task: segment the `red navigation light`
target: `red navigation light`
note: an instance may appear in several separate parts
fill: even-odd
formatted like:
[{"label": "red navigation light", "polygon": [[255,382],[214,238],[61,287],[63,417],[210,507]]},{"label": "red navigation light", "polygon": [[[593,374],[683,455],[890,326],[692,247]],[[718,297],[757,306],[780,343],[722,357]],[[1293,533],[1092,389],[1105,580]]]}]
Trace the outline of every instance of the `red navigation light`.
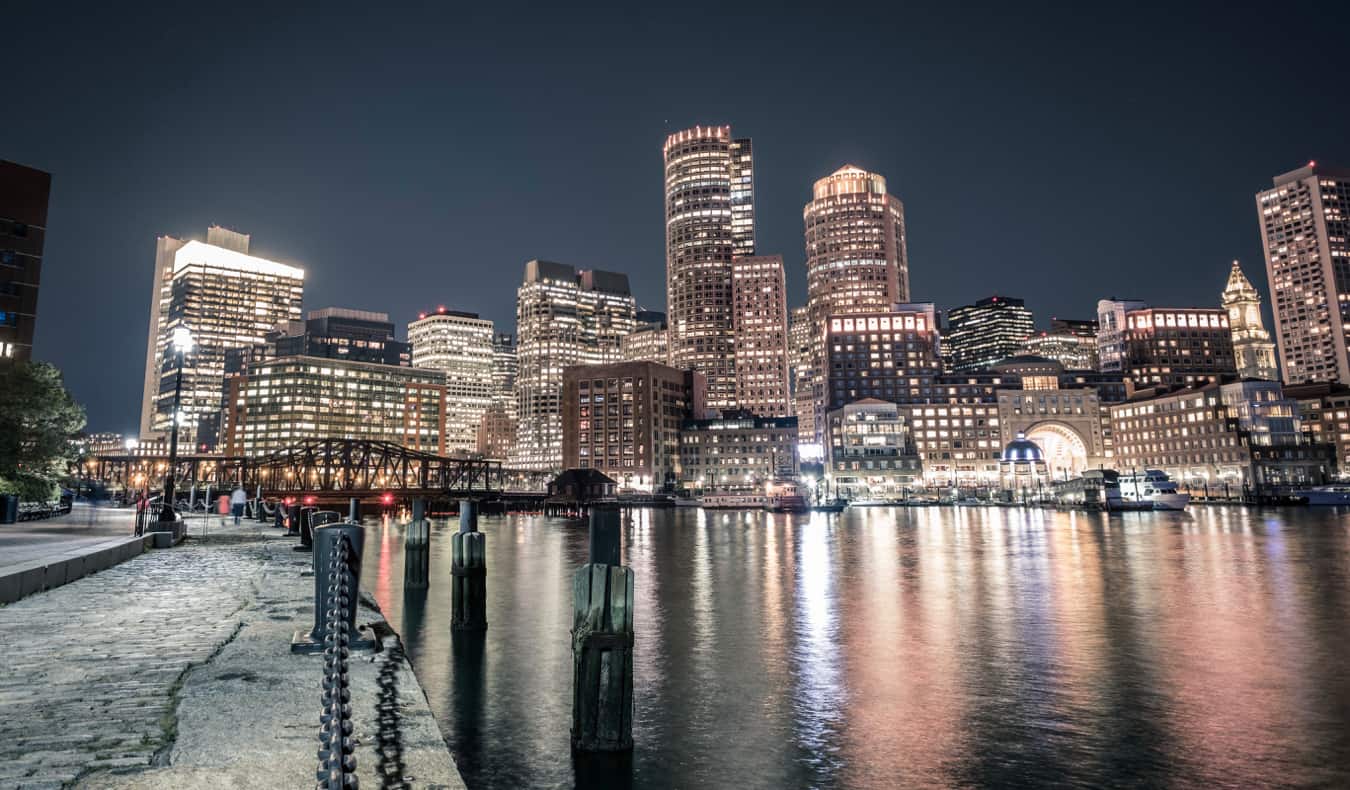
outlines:
[{"label": "red navigation light", "polygon": [[1309,160],[1308,165],[1308,167],[1315,167],[1316,163],[1315,160]]},{"label": "red navigation light", "polygon": [[305,497],[303,501],[305,505],[313,505],[317,501],[315,496],[310,495]]},{"label": "red navigation light", "polygon": [[382,504],[387,505],[392,505],[394,500],[392,493],[384,493],[381,497]]},{"label": "red navigation light", "polygon": [[283,501],[288,506],[295,503],[295,497],[286,497]]},{"label": "red navigation light", "polygon": [[439,305],[437,309],[439,314],[440,313],[445,313],[447,308],[443,305]]},{"label": "red navigation light", "polygon": [[428,316],[426,312],[420,312],[418,316],[419,320],[424,319]]}]

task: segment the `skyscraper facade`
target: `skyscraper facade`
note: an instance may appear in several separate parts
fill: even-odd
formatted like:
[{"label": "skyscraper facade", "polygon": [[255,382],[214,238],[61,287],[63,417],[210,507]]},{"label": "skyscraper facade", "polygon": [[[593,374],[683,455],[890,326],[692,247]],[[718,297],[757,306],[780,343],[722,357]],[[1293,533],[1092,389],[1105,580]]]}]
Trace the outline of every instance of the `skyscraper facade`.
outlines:
[{"label": "skyscraper facade", "polygon": [[1333,381],[1350,384],[1350,347],[1346,346],[1350,327],[1350,169],[1322,166],[1310,162],[1307,166],[1275,177],[1272,188],[1258,193],[1256,199],[1285,383]]},{"label": "skyscraper facade", "polygon": [[1263,325],[1260,308],[1260,294],[1242,272],[1239,262],[1235,260],[1232,264],[1227,284],[1222,294],[1222,305],[1227,310],[1238,375],[1243,378],[1277,380],[1278,376],[1275,355],[1275,347]]},{"label": "skyscraper facade", "polygon": [[752,150],[749,139],[733,139],[730,126],[697,126],[668,136],[664,148],[667,273],[667,307],[669,314],[671,356],[675,367],[703,372],[707,379],[707,404],[710,409],[733,409],[737,406],[732,291],[732,258],[736,255],[751,255],[755,252]]},{"label": "skyscraper facade", "polygon": [[517,468],[541,470],[560,469],[563,460],[561,406],[564,367],[575,365],[602,364],[621,361],[620,340],[635,327],[636,306],[626,275],[601,271],[581,271],[564,264],[534,259],[526,264],[524,280],[517,293],[517,319],[519,372],[516,381],[517,411],[517,441],[509,463]]},{"label": "skyscraper facade", "polygon": [[227,351],[264,343],[280,324],[301,319],[304,269],[247,254],[250,236],[212,226],[205,242],[159,238],[152,302],[151,331],[147,346],[142,432],[143,438],[165,434],[171,424],[177,362],[169,341],[177,327],[187,327],[194,340],[194,350],[184,358],[180,419],[181,440],[194,445],[199,421],[219,412]]},{"label": "skyscraper facade", "polygon": [[789,315],[788,335],[789,379],[790,391],[793,403],[794,415],[799,418],[799,429],[803,436],[814,436],[814,427],[810,422],[809,416],[812,412],[813,399],[810,384],[811,353],[815,333],[813,323],[810,319],[808,305],[791,308]]},{"label": "skyscraper facade", "polygon": [[446,374],[445,435],[445,450],[450,453],[471,453],[477,451],[479,430],[483,415],[492,404],[495,396],[493,373],[494,351],[494,330],[492,321],[480,318],[477,314],[439,308],[436,312],[424,313],[408,325],[408,336],[412,349],[412,362],[415,367],[438,370]]},{"label": "skyscraper facade", "polygon": [[965,371],[987,368],[1002,359],[1017,354],[1034,331],[1034,317],[1021,299],[1001,296],[993,296],[949,311],[947,317],[948,328],[945,335],[944,368],[954,371]]},{"label": "skyscraper facade", "polygon": [[0,159],[0,363],[9,360],[27,360],[31,358],[43,251],[44,246],[51,176],[45,172]]},{"label": "skyscraper facade", "polygon": [[1097,307],[1098,318],[1097,325],[1097,348],[1099,371],[1105,373],[1122,373],[1125,369],[1124,337],[1126,330],[1125,316],[1129,311],[1147,308],[1147,303],[1134,299],[1123,299],[1112,297],[1108,299],[1099,300]]},{"label": "skyscraper facade", "polygon": [[769,256],[739,256],[733,259],[733,289],[737,398],[740,409],[762,416],[790,416],[787,344],[788,321],[785,277],[782,256]]},{"label": "skyscraper facade", "polygon": [[1125,318],[1123,374],[1136,390],[1148,387],[1172,388],[1200,386],[1236,374],[1233,340],[1227,312],[1222,309],[1200,308],[1148,308],[1126,312]]}]

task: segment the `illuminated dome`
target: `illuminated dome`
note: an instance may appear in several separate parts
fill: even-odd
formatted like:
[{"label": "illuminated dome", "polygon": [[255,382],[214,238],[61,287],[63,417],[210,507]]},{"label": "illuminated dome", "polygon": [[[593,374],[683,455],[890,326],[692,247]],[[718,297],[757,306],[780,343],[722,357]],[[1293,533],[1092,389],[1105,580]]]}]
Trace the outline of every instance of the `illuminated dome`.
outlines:
[{"label": "illuminated dome", "polygon": [[1006,445],[1003,451],[1001,461],[1008,463],[1037,463],[1044,461],[1042,449],[1034,442],[1026,438],[1024,433],[1019,432],[1014,440]]}]

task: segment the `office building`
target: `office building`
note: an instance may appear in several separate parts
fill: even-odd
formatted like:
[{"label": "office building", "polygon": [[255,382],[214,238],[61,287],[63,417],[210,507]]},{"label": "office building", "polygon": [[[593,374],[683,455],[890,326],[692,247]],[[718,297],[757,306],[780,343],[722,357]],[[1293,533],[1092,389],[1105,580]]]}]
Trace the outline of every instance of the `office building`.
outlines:
[{"label": "office building", "polygon": [[785,278],[782,257],[776,256],[739,256],[733,259],[732,269],[736,370],[736,399],[740,409],[764,416],[788,416],[790,412],[788,358],[788,319]]},{"label": "office building", "polygon": [[676,368],[697,370],[708,377],[708,408],[718,410],[736,408],[736,382],[732,288],[732,257],[755,254],[752,147],[750,140],[733,138],[729,126],[699,126],[670,135],[663,146],[665,185],[667,276],[667,308],[669,312],[671,358]]},{"label": "office building", "polygon": [[209,228],[206,242],[162,237],[158,240],[146,361],[141,431],[143,438],[166,434],[170,424],[178,365],[170,340],[178,326],[191,331],[195,349],[184,358],[180,417],[180,441],[195,445],[199,424],[219,412],[227,351],[265,343],[279,325],[300,320],[304,277],[303,269],[248,254],[249,236],[219,227]]},{"label": "office building", "polygon": [[1272,188],[1258,193],[1256,200],[1284,381],[1288,383],[1334,381],[1350,385],[1350,349],[1347,345],[1347,334],[1350,330],[1350,169],[1329,167],[1310,162],[1307,166],[1275,177]]},{"label": "office building", "polygon": [[516,408],[515,387],[519,369],[515,334],[507,332],[496,332],[493,338],[492,384],[494,402],[506,406],[508,411],[514,415]]},{"label": "office building", "polygon": [[981,401],[959,402],[942,401],[935,398],[929,402],[900,404],[897,411],[910,426],[915,448],[921,459],[924,486],[936,489],[986,488],[996,486],[999,479],[1003,442],[1000,430],[999,406],[994,402]]},{"label": "office building", "polygon": [[819,342],[814,336],[814,325],[810,318],[808,305],[791,308],[789,315],[788,332],[789,383],[795,417],[799,418],[799,434],[804,437],[814,436],[811,375],[813,344]]},{"label": "office building", "polygon": [[744,412],[724,413],[720,418],[684,420],[680,431],[681,481],[685,489],[707,491],[745,490],[758,492],[775,478],[796,476],[799,467],[797,455],[797,423],[794,417],[763,417]]},{"label": "office building", "polygon": [[534,259],[526,264],[524,280],[517,293],[517,352],[519,370],[516,381],[517,413],[516,446],[510,461],[513,467],[535,470],[561,469],[563,461],[561,401],[564,369],[571,366],[603,364],[621,361],[621,339],[635,328],[636,305],[626,275],[601,271],[580,271],[568,265]]},{"label": "office building", "polygon": [[1331,447],[1313,443],[1301,428],[1297,402],[1284,394],[1278,382],[1249,380],[1227,383],[1210,383],[1157,395],[1141,392],[1133,399],[1111,407],[1117,470],[1159,469],[1181,484],[1215,493],[1225,487],[1230,495],[1246,490],[1259,494],[1272,493],[1268,486],[1322,484],[1328,480],[1335,470]]},{"label": "office building", "polygon": [[494,386],[494,329],[492,321],[480,318],[477,314],[450,310],[442,307],[433,312],[421,313],[418,319],[407,324],[408,337],[412,350],[412,362],[415,367],[438,370],[446,374],[447,400],[444,413],[446,451],[450,453],[473,453],[477,451],[479,431],[483,416],[498,394]]},{"label": "office building", "polygon": [[1311,443],[1329,445],[1334,449],[1336,476],[1342,480],[1350,476],[1350,387],[1336,382],[1314,382],[1305,384],[1285,385],[1283,389],[1284,395],[1297,403],[1301,424],[1301,429]]},{"label": "office building", "polygon": [[966,371],[989,367],[1000,360],[1018,354],[1026,340],[1034,333],[1034,317],[1021,299],[999,296],[993,296],[950,310],[947,315],[947,328],[944,338],[944,369],[951,371]]},{"label": "office building", "polygon": [[31,360],[36,320],[51,179],[48,173],[0,159],[0,364],[7,360]]},{"label": "office building", "polygon": [[1260,307],[1261,299],[1259,293],[1242,272],[1238,261],[1234,260],[1225,289],[1222,294],[1222,306],[1227,310],[1237,372],[1240,377],[1268,380],[1278,380],[1278,373],[1275,357],[1275,346],[1264,327]]},{"label": "office building", "polygon": [[1019,353],[1053,359],[1062,365],[1065,370],[1097,371],[1099,367],[1097,348],[1097,321],[1052,318],[1050,331],[1035,332],[1025,341]]},{"label": "office building", "polygon": [[866,397],[827,414],[825,458],[826,483],[831,495],[853,500],[895,500],[905,498],[914,488],[924,486],[921,459],[914,445],[908,422],[896,404]]},{"label": "office building", "polygon": [[941,370],[935,312],[932,303],[897,304],[890,312],[835,316],[828,320],[823,339],[826,376],[822,390],[828,393],[826,405],[830,412],[858,400],[870,398],[894,402],[912,402],[927,399]]},{"label": "office building", "polygon": [[329,357],[287,356],[249,362],[239,374],[228,379],[221,443],[225,455],[263,456],[306,441],[326,438],[386,441],[417,450],[445,455],[445,423],[446,377],[439,371]]},{"label": "office building", "polygon": [[675,488],[680,466],[680,428],[683,421],[703,412],[706,383],[701,373],[679,370],[655,362],[641,361],[601,365],[573,366],[564,371],[563,398],[563,467],[600,470],[618,483],[620,490],[651,492]]},{"label": "office building", "polygon": [[514,410],[503,403],[495,402],[484,411],[478,427],[476,451],[481,457],[492,460],[505,461],[510,458],[515,446],[516,434],[516,415]]},{"label": "office building", "polygon": [[1148,306],[1145,302],[1133,299],[1112,298],[1099,300],[1097,307],[1098,318],[1097,339],[1097,348],[1099,363],[1099,370],[1104,373],[1123,373],[1125,369],[1125,349],[1126,313],[1135,310],[1143,309]]},{"label": "office building", "polygon": [[665,312],[643,310],[636,313],[636,325],[633,331],[621,339],[621,357],[623,361],[650,361],[669,365],[671,360],[668,325]]},{"label": "office building", "polygon": [[1136,390],[1148,387],[1172,388],[1191,387],[1209,381],[1216,381],[1223,375],[1236,375],[1233,341],[1227,310],[1198,308],[1146,308],[1126,312],[1123,339],[1123,374]]}]

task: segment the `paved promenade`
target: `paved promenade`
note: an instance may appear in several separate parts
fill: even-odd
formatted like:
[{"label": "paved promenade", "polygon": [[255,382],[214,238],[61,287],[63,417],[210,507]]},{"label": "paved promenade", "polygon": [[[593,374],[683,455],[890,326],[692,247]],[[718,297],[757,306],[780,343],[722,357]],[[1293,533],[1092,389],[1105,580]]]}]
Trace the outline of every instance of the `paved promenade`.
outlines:
[{"label": "paved promenade", "polygon": [[[0,669],[0,788],[119,787],[313,787],[320,701],[321,656],[293,656],[288,652],[291,632],[312,625],[313,578],[300,576],[310,561],[268,527],[213,528],[209,539],[148,553],[107,570],[0,608],[0,640],[9,655]],[[353,702],[361,782],[368,787],[463,787],[420,688],[392,638],[388,650],[372,655],[357,654],[353,661]],[[377,613],[362,608],[357,623],[379,618]]]},{"label": "paved promenade", "polygon": [[135,513],[132,508],[92,507],[80,502],[69,515],[48,519],[22,522],[0,526],[0,572],[7,568],[106,543],[111,540],[129,537],[133,534]]}]

